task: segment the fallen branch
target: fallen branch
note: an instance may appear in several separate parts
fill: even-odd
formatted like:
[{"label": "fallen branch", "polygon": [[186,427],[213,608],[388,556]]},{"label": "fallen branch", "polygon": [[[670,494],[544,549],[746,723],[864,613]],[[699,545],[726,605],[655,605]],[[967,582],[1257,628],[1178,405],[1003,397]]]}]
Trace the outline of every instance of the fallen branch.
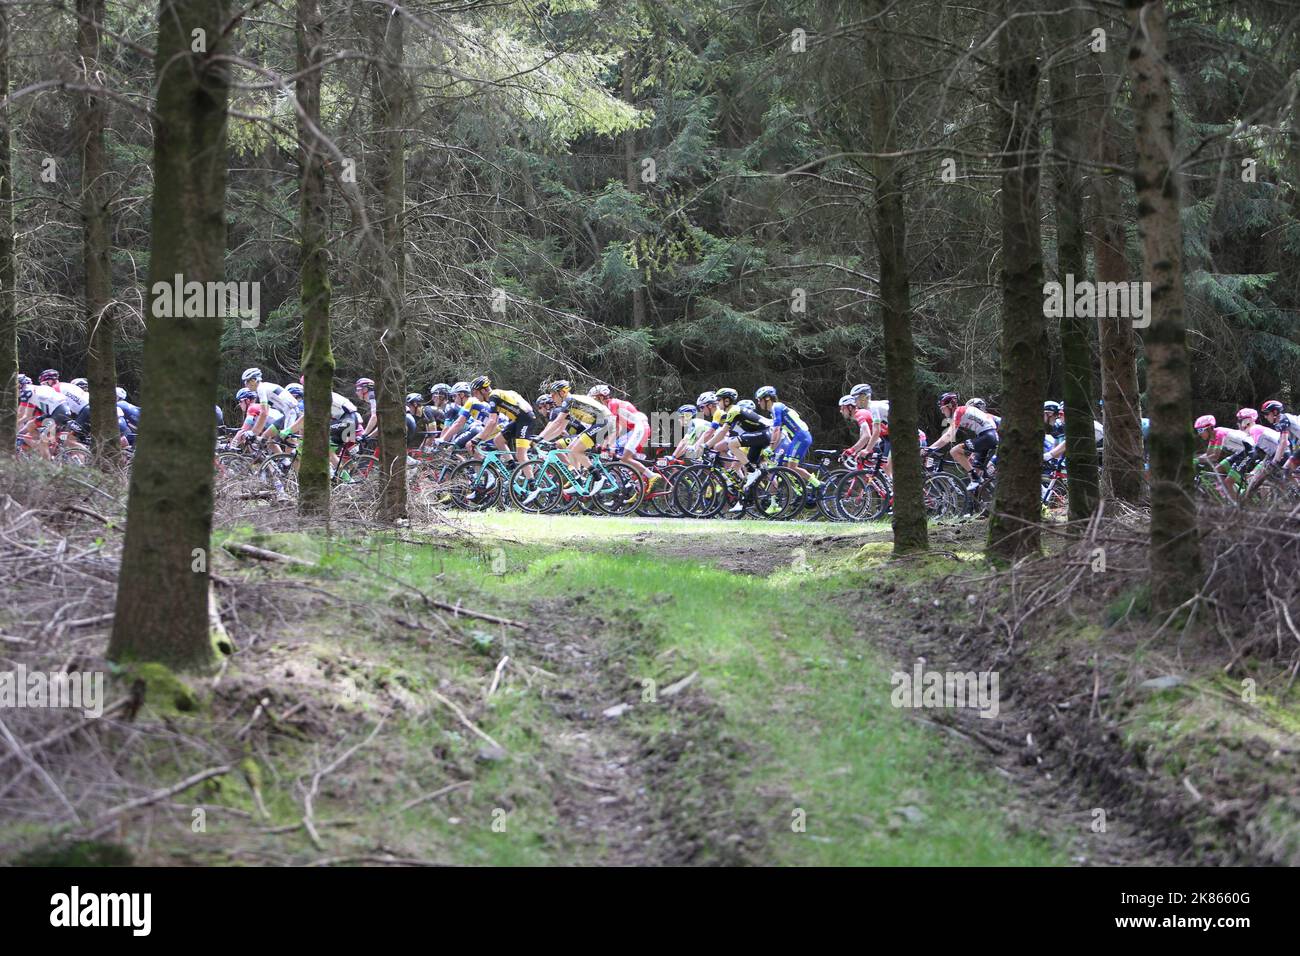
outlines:
[{"label": "fallen branch", "polygon": [[504,752],[505,748],[500,745],[491,737],[471,722],[461,709],[453,702],[437,691],[432,689],[431,693],[434,698],[447,707],[454,713],[463,725],[476,735],[488,743]]},{"label": "fallen branch", "polygon": [[96,820],[94,826],[98,828],[120,815],[160,801],[190,788],[209,779],[232,772],[232,766],[227,764],[206,769],[190,776],[169,787],[154,791],[144,796],[128,801],[101,814]]},{"label": "fallen branch", "polygon": [[245,557],[265,561],[283,563],[309,567],[316,567],[315,563],[293,556],[287,555],[250,545],[236,542],[226,542],[222,548],[236,557]]},{"label": "fallen branch", "polygon": [[403,812],[413,808],[421,804],[431,801],[446,794],[471,785],[472,781],[467,780],[456,782],[445,786],[429,793],[413,799],[404,804],[400,807],[398,812]]}]

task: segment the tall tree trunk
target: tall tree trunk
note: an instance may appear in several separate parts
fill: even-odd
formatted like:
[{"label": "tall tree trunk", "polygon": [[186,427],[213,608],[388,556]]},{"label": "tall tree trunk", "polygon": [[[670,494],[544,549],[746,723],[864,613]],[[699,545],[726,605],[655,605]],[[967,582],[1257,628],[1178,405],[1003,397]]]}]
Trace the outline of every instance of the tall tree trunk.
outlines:
[{"label": "tall tree trunk", "polygon": [[[1075,50],[1052,69],[1050,80],[1052,101],[1051,115],[1054,150],[1053,170],[1057,227],[1058,281],[1064,284],[1066,275],[1073,275],[1081,283],[1086,277],[1086,234],[1083,217],[1083,192],[1080,160],[1084,155],[1079,116],[1078,57],[1092,55],[1083,51],[1082,40],[1085,33],[1077,12],[1067,12],[1059,18],[1062,39]],[[1068,476],[1069,516],[1071,520],[1086,520],[1095,512],[1098,498],[1098,465],[1093,426],[1092,352],[1089,318],[1068,314],[1061,319],[1062,381],[1066,413],[1066,450],[1069,466]],[[1067,8],[1073,0],[1061,0]]]},{"label": "tall tree trunk", "polygon": [[[15,286],[17,273],[15,251],[11,138],[9,124],[10,106],[0,107],[0,453],[12,455],[15,449],[17,401],[17,326]],[[10,38],[8,12],[5,6],[0,5],[0,100],[9,96],[9,78]]]},{"label": "tall tree trunk", "polygon": [[[890,427],[895,494],[892,514],[893,552],[899,555],[928,549],[927,517],[923,498],[923,474],[918,437],[918,405],[913,342],[902,171],[898,159],[876,156],[870,161],[875,182],[874,212],[880,271],[881,308],[884,336],[886,376],[890,406]],[[877,154],[896,150],[896,101],[892,84],[893,63],[882,20],[875,20],[867,31],[868,104],[870,113],[870,151]],[[867,17],[884,17],[885,0],[866,0]]]},{"label": "tall tree trunk", "polygon": [[377,395],[380,443],[380,515],[384,520],[395,521],[406,517],[407,511],[404,349],[405,345],[405,252],[403,236],[405,165],[406,80],[402,70],[403,46],[403,13],[379,3],[372,14],[376,62],[373,78],[374,127],[379,142],[374,179],[382,211],[376,222],[382,246],[377,268],[380,284],[374,313]]},{"label": "tall tree trunk", "polygon": [[1126,8],[1133,33],[1128,63],[1133,92],[1136,162],[1134,176],[1144,257],[1144,279],[1150,283],[1150,325],[1145,338],[1148,363],[1148,391],[1150,404],[1151,494],[1151,539],[1150,562],[1153,609],[1161,611],[1173,609],[1199,591],[1202,577],[1193,482],[1194,433],[1191,426],[1191,377],[1185,330],[1179,183],[1175,162],[1175,121],[1166,54],[1166,14],[1163,0],[1127,0]]},{"label": "tall tree trunk", "polygon": [[318,0],[297,0],[297,70],[296,93],[299,103],[298,127],[300,176],[300,299],[303,328],[303,360],[305,412],[301,458],[299,465],[299,512],[304,515],[329,517],[330,492],[329,465],[329,431],[332,383],[335,367],[331,343],[330,314],[331,290],[328,267],[324,155],[317,137],[320,131],[320,97],[324,25]]},{"label": "tall tree trunk", "polygon": [[1004,15],[1023,14],[1007,21],[999,35],[998,108],[1001,114],[996,149],[1002,153],[1001,202],[1002,237],[1001,254],[1002,313],[1001,376],[1004,407],[994,513],[989,522],[988,551],[1009,561],[1037,551],[1040,544],[1042,441],[1042,404],[1045,397],[1047,348],[1039,210],[1039,119],[1037,97],[1039,75],[1036,18],[1023,15],[1031,8],[1029,0],[1006,0]]},{"label": "tall tree trunk", "polygon": [[[83,224],[83,254],[85,277],[85,320],[88,333],[87,368],[91,406],[92,447],[100,466],[117,465],[121,459],[120,436],[117,417],[115,344],[116,318],[112,300],[107,173],[104,146],[104,133],[107,109],[105,101],[91,92],[80,96],[79,134],[81,141],[82,176],[81,213]],[[98,76],[104,0],[77,0],[78,21],[77,48],[87,84],[103,82]]]},{"label": "tall tree trunk", "polygon": [[[230,0],[161,0],[158,24],[152,206],[148,299],[152,306],[147,322],[142,364],[143,388],[137,450],[131,473],[128,513],[109,658],[159,661],[183,668],[202,669],[214,663],[214,647],[209,635],[209,574],[208,570],[214,474],[215,415],[222,322],[215,316],[164,315],[176,275],[183,283],[223,281],[226,238],[225,210],[228,67],[214,58],[226,50],[233,7]],[[192,52],[196,29],[202,31],[206,52]]]},{"label": "tall tree trunk", "polygon": [[[634,195],[640,192],[640,164],[637,150],[635,129],[629,128],[624,134],[624,145],[626,188]],[[639,272],[637,286],[633,289],[631,327],[637,333],[646,327],[647,313],[647,290],[644,284],[645,272],[643,267]],[[630,105],[635,105],[635,61],[632,51],[626,51],[622,59],[622,93],[624,101]],[[637,362],[635,368],[635,385],[637,401],[646,402],[650,401],[648,372],[649,362]]]},{"label": "tall tree trunk", "polygon": [[[1144,459],[1137,371],[1137,336],[1131,318],[1097,316],[1097,321],[1105,443],[1102,489],[1109,497],[1135,504],[1141,500],[1144,490]],[[1127,283],[1131,277],[1126,254],[1126,223],[1119,186],[1120,151],[1110,98],[1118,70],[1119,48],[1093,55],[1080,64],[1080,82],[1090,114],[1090,126],[1095,160],[1103,167],[1091,177],[1094,198],[1092,234],[1096,282]]]}]

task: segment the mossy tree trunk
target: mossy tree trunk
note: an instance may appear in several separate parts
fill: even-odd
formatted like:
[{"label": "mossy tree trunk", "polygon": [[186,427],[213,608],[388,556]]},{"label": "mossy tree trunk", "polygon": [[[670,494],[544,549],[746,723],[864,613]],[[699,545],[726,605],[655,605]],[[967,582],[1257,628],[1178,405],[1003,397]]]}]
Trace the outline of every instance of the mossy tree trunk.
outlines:
[{"label": "mossy tree trunk", "polygon": [[[109,238],[109,196],[104,141],[107,106],[105,99],[90,92],[80,95],[78,121],[82,167],[80,207],[83,225],[84,313],[87,330],[87,375],[90,391],[92,448],[100,466],[116,465],[121,460],[115,389],[117,380],[115,353],[116,318],[112,293]],[[77,0],[78,22],[77,42],[80,65],[89,86],[103,82],[98,76],[104,0]]]},{"label": "mossy tree trunk", "polygon": [[1168,70],[1166,14],[1164,0],[1127,0],[1126,7],[1133,33],[1128,63],[1132,86],[1136,159],[1134,176],[1144,260],[1143,278],[1150,283],[1150,324],[1145,337],[1150,411],[1151,489],[1150,565],[1153,609],[1168,612],[1198,592],[1203,579],[1197,528],[1197,511],[1193,488],[1195,437],[1192,428],[1191,378],[1185,328],[1179,181],[1177,176],[1175,118]]},{"label": "mossy tree trunk", "polygon": [[[907,255],[903,173],[898,159],[876,155],[870,162],[875,181],[874,214],[880,271],[881,309],[885,349],[886,381],[890,406],[890,434],[893,451],[894,504],[892,514],[893,550],[896,555],[928,549],[927,517],[923,498],[923,474],[918,437],[918,406]],[[870,151],[879,154],[896,151],[897,106],[893,86],[893,62],[888,44],[896,41],[885,36],[882,20],[876,20],[867,32],[867,60]],[[885,0],[866,0],[867,17],[885,17]]]},{"label": "mossy tree trunk", "polygon": [[143,385],[137,451],[131,473],[128,513],[109,657],[115,660],[152,660],[182,669],[203,670],[215,661],[209,633],[209,559],[214,473],[215,415],[222,318],[210,314],[166,316],[156,292],[171,289],[176,275],[185,283],[223,281],[226,239],[225,204],[227,148],[228,67],[216,59],[230,43],[234,8],[230,0],[161,0],[158,25],[149,285],[144,294],[149,305],[142,361]]},{"label": "mossy tree trunk", "polygon": [[996,108],[1001,115],[994,149],[1001,153],[1001,233],[1002,336],[1000,353],[1003,412],[994,513],[989,522],[988,547],[990,554],[1010,561],[1038,551],[1040,543],[1042,441],[1042,405],[1045,396],[1048,354],[1042,278],[1043,273],[1039,219],[1039,116],[1037,90],[1040,74],[1038,60],[1038,19],[1027,14],[1034,7],[1026,0],[1007,0],[1002,10],[1007,21],[999,32],[998,93]]},{"label": "mossy tree trunk", "polygon": [[299,513],[328,519],[330,499],[329,456],[329,431],[332,382],[335,368],[330,325],[331,289],[328,268],[328,226],[325,190],[325,157],[318,137],[320,133],[320,97],[324,26],[319,0],[297,0],[297,71],[296,92],[300,109],[298,120],[300,179],[300,296],[303,330],[303,360],[305,412],[301,458],[299,465]]}]

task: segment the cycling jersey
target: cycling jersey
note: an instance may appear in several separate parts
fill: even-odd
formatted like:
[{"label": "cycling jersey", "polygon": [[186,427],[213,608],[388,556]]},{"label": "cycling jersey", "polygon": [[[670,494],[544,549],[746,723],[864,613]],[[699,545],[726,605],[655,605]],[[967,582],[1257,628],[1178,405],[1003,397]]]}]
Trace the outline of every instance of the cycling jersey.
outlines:
[{"label": "cycling jersey", "polygon": [[1276,452],[1282,437],[1280,433],[1271,428],[1258,424],[1253,424],[1246,431],[1250,438],[1261,452],[1271,456]]},{"label": "cycling jersey", "polygon": [[953,420],[958,432],[967,431],[973,436],[978,436],[988,432],[996,432],[996,425],[991,415],[972,406],[960,406],[954,411]]},{"label": "cycling jersey", "polygon": [[336,392],[331,392],[331,420],[337,422],[346,417],[356,415],[357,411],[356,405],[348,399]]},{"label": "cycling jersey", "polygon": [[888,436],[889,430],[888,426],[890,410],[890,406],[888,400],[873,400],[869,402],[870,410],[875,421],[880,422],[881,426],[880,436],[883,438]]},{"label": "cycling jersey", "polygon": [[1219,427],[1215,429],[1209,444],[1209,451],[1220,450],[1227,453],[1232,453],[1253,450],[1254,445],[1249,435],[1245,432],[1235,429]]},{"label": "cycling jersey", "polygon": [[601,427],[609,422],[609,410],[595,400],[585,396],[570,394],[559,407],[568,417],[565,427],[573,433]]},{"label": "cycling jersey", "polygon": [[58,417],[58,412],[61,408],[64,420],[70,416],[70,409],[63,395],[58,390],[46,385],[36,384],[31,386],[31,396],[25,404],[36,409],[43,416],[53,416]]},{"label": "cycling jersey", "polygon": [[[285,421],[285,416],[278,409],[268,408],[267,413],[266,431],[278,430]],[[253,402],[248,408],[244,422],[243,430],[251,430],[255,425],[262,412],[263,406]]]},{"label": "cycling jersey", "polygon": [[1276,427],[1280,434],[1289,434],[1293,439],[1300,440],[1300,416],[1293,414],[1284,413],[1280,416]]},{"label": "cycling jersey", "polygon": [[490,413],[488,403],[471,398],[462,406],[458,407],[457,414],[461,417],[476,422],[484,422]]},{"label": "cycling jersey", "polygon": [[55,388],[63,397],[74,415],[79,414],[89,403],[89,396],[87,392],[79,387],[71,384],[62,382]]},{"label": "cycling jersey", "polygon": [[630,402],[620,399],[610,398],[607,406],[618,424],[626,428],[635,427],[643,423],[648,426],[648,418]]},{"label": "cycling jersey", "polygon": [[786,404],[778,402],[774,404],[771,413],[773,426],[781,428],[791,437],[810,432],[806,424],[798,414]]},{"label": "cycling jersey", "polygon": [[258,404],[271,407],[280,411],[286,420],[292,420],[297,410],[297,401],[295,397],[280,386],[269,382],[260,382],[255,390],[258,398]]},{"label": "cycling jersey", "polygon": [[531,404],[516,392],[502,389],[492,389],[486,403],[488,414],[495,413],[509,421],[513,421],[522,415],[527,417],[532,416],[533,409]]},{"label": "cycling jersey", "polygon": [[423,442],[424,436],[414,416],[409,411],[405,413],[406,437],[406,444],[408,449],[412,449],[419,448]]},{"label": "cycling jersey", "polygon": [[695,417],[685,426],[684,438],[688,445],[693,445],[698,441],[704,432],[710,430],[712,423],[707,419],[699,417]]},{"label": "cycling jersey", "polygon": [[140,411],[139,407],[132,404],[124,400],[117,401],[117,407],[131,426],[138,426]]},{"label": "cycling jersey", "polygon": [[738,405],[733,405],[724,416],[722,424],[729,426],[733,433],[749,434],[757,432],[770,430],[773,426],[772,420],[765,418],[754,411],[742,408]]}]

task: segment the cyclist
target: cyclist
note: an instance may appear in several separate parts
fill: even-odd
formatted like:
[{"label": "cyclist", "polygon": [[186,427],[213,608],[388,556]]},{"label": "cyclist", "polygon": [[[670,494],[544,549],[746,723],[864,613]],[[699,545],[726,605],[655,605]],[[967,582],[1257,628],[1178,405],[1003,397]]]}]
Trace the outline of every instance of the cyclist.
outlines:
[{"label": "cyclist", "polygon": [[[454,418],[444,429],[441,436],[441,441],[450,441],[458,448],[465,448],[472,442],[481,437],[489,413],[487,403],[474,398],[470,382],[459,382],[451,387],[456,404]],[[481,457],[476,450],[471,449],[475,457]]]},{"label": "cyclist", "polygon": [[405,401],[406,446],[408,451],[421,448],[425,439],[425,433],[423,427],[423,413],[424,397],[419,391],[406,394]]},{"label": "cyclist", "polygon": [[698,416],[704,420],[706,426],[701,430],[696,430],[694,437],[684,451],[687,457],[693,459],[697,458],[705,446],[705,442],[715,429],[718,409],[718,401],[715,391],[705,391],[698,396],[695,402]]},{"label": "cyclist", "polygon": [[557,413],[538,437],[538,441],[549,441],[562,434],[570,435],[568,443],[570,465],[576,471],[586,470],[590,463],[586,453],[588,449],[603,441],[611,421],[610,411],[602,404],[589,397],[572,394],[570,381],[559,379],[548,385],[548,392],[557,406]]},{"label": "cyclist", "polygon": [[[711,430],[710,417],[704,413],[700,405],[684,404],[676,410],[678,427],[682,436],[674,449],[672,457],[679,459],[686,457],[697,457],[699,452],[696,447]],[[704,393],[699,398],[704,398],[712,393]]]},{"label": "cyclist", "polygon": [[286,417],[279,409],[261,405],[258,401],[258,393],[252,389],[245,387],[237,392],[236,399],[244,417],[243,424],[231,439],[231,446],[238,447],[246,441],[264,440],[273,453],[281,453],[283,449],[279,441],[281,428]]},{"label": "cyclist", "polygon": [[[764,451],[771,447],[772,435],[774,431],[772,420],[759,414],[755,403],[751,400],[740,400],[727,410],[719,429],[710,440],[715,446],[729,440],[738,457],[734,465],[740,475],[744,476],[745,460],[754,467],[745,480],[740,498],[731,509],[731,513],[741,513],[752,496],[753,486],[761,474],[758,466]],[[780,511],[780,502],[773,501],[769,508],[771,512]],[[739,459],[739,448],[747,449],[746,459]]]},{"label": "cyclist", "polygon": [[537,396],[533,403],[536,417],[540,419],[545,419],[546,425],[555,418],[558,413],[558,408],[549,393],[543,392]]},{"label": "cyclist", "polygon": [[283,387],[285,391],[292,397],[296,406],[295,413],[292,419],[292,423],[282,428],[282,433],[286,435],[292,434],[301,437],[305,419],[305,391],[302,383],[291,383]]},{"label": "cyclist", "polygon": [[1223,481],[1230,499],[1235,502],[1240,498],[1236,480],[1232,480],[1237,474],[1238,466],[1254,453],[1254,443],[1246,432],[1236,429],[1218,427],[1215,417],[1211,415],[1202,415],[1194,421],[1194,428],[1199,437],[1207,443],[1207,450],[1196,458],[1211,468]]},{"label": "cyclist", "polygon": [[126,389],[117,385],[115,392],[117,400],[116,404],[119,412],[119,428],[126,443],[133,446],[138,428],[140,412],[139,407],[129,402]]},{"label": "cyclist", "polygon": [[424,408],[424,414],[426,421],[426,432],[436,439],[449,424],[448,418],[455,415],[456,410],[451,400],[451,386],[446,383],[437,383],[430,389],[429,402]]},{"label": "cyclist", "polygon": [[360,377],[355,384],[355,393],[359,403],[359,407],[364,409],[368,405],[369,414],[361,431],[357,437],[357,441],[364,441],[370,438],[378,431],[377,398],[375,383],[373,379],[366,377]]},{"label": "cyclist", "polygon": [[[718,407],[712,415],[711,433],[704,439],[703,448],[721,451],[725,451],[729,459],[726,463],[726,467],[742,479],[746,477],[745,456],[741,455],[738,437],[735,432],[740,430],[729,427],[739,416],[738,409],[738,391],[729,387],[718,388],[714,393]],[[751,425],[750,416],[745,416],[744,420]]]},{"label": "cyclist", "polygon": [[876,432],[874,425],[874,419],[869,408],[859,408],[859,399],[851,395],[843,395],[838,402],[838,407],[842,417],[857,424],[858,436],[854,444],[844,451],[846,456],[856,457],[861,448],[869,447],[873,436]]},{"label": "cyclist", "polygon": [[[1265,402],[1261,408],[1265,420],[1287,440],[1281,441],[1273,459],[1273,465],[1281,464],[1286,460],[1283,466],[1287,473],[1293,473],[1300,465],[1300,415],[1285,413],[1283,404],[1279,401],[1271,400]],[[1288,458],[1288,451],[1293,449],[1295,453]]]},{"label": "cyclist", "polygon": [[[872,399],[872,388],[867,382],[853,386],[849,395],[855,399],[858,408],[869,411],[871,415],[871,433],[865,440],[860,436],[859,440],[850,450],[852,454],[865,458],[873,452],[877,445],[881,446],[882,456],[888,457],[890,449],[888,438],[888,423],[889,403],[885,401],[876,401]],[[886,474],[890,474],[890,463],[886,460],[884,467]]]},{"label": "cyclist", "polygon": [[[296,399],[279,385],[263,381],[261,368],[252,367],[245,370],[241,377],[244,387],[254,392],[257,404],[268,413],[272,409],[280,412],[283,420],[282,428],[288,428],[297,414],[298,404]],[[268,415],[263,414],[255,425],[254,434],[260,436],[268,424]]]},{"label": "cyclist", "polygon": [[[942,434],[930,447],[932,453],[950,449],[953,458],[971,479],[966,490],[975,492],[983,476],[985,464],[995,451],[999,442],[999,434],[993,418],[985,411],[966,405],[960,405],[957,393],[947,392],[941,396],[938,407],[949,423]],[[963,434],[970,436],[959,444],[956,439]]]},{"label": "cyclist", "polygon": [[788,405],[779,401],[777,389],[771,385],[760,387],[755,394],[758,410],[764,415],[770,417],[773,423],[771,440],[779,462],[788,466],[798,474],[807,488],[818,488],[821,480],[801,466],[803,459],[811,447],[813,439],[811,432],[800,416]]},{"label": "cyclist", "polygon": [[1269,470],[1271,462],[1282,440],[1282,435],[1278,431],[1258,422],[1259,414],[1254,408],[1244,407],[1236,413],[1238,429],[1246,433],[1254,444],[1254,452],[1243,470],[1243,474],[1249,471],[1246,492],[1247,497],[1253,491]]},{"label": "cyclist", "polygon": [[[73,416],[63,395],[55,388],[43,382],[21,388],[19,393],[20,413],[25,406],[27,410],[20,434],[37,441],[42,454],[47,459],[53,459],[53,444],[57,439],[57,432],[67,427]],[[81,447],[74,442],[74,447]]]},{"label": "cyclist", "polygon": [[655,484],[663,480],[661,475],[646,468],[637,457],[642,453],[649,438],[650,426],[648,418],[629,401],[612,398],[609,385],[599,384],[590,389],[588,395],[606,407],[612,413],[614,426],[606,437],[604,445],[612,448],[614,456],[637,472],[648,492]]},{"label": "cyclist", "polygon": [[[489,377],[484,375],[477,378],[471,383],[471,394],[475,400],[483,404],[487,413],[480,436],[480,441],[492,440],[496,447],[507,451],[513,444],[513,454],[519,465],[526,465],[528,460],[527,453],[537,429],[532,405],[515,391],[494,388]],[[525,472],[526,477],[531,476],[531,472]]]}]

